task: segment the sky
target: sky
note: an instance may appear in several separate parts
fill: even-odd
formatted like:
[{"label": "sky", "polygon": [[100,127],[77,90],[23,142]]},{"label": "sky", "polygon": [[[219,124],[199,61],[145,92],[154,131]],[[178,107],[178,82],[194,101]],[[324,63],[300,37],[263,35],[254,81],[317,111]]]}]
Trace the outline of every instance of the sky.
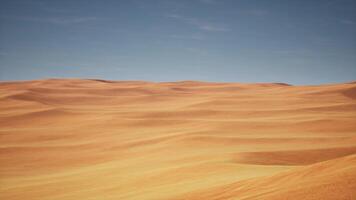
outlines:
[{"label": "sky", "polygon": [[356,81],[356,0],[104,0],[100,1],[88,0],[0,0],[0,81],[57,78],[92,78],[114,80],[176,81],[185,80],[193,80],[223,82],[280,82],[305,85]]}]

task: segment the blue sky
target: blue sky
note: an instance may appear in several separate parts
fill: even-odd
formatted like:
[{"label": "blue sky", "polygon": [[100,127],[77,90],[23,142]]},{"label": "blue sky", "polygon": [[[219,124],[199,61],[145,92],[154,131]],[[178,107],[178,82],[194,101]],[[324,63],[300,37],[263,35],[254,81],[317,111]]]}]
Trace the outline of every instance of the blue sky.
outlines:
[{"label": "blue sky", "polygon": [[23,80],[49,78],[95,78],[117,80],[138,80],[161,81],[195,80],[227,82],[284,82],[294,84],[314,84],[340,82],[356,80],[356,0],[199,0],[105,0],[101,1],[87,0],[68,1],[64,0],[53,1],[37,0],[0,0],[0,80]]}]

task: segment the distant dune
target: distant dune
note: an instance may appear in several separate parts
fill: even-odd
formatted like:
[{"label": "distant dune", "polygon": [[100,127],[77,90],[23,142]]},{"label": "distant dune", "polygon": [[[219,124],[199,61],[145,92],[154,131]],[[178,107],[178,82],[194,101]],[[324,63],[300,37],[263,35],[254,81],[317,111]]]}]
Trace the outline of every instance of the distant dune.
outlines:
[{"label": "distant dune", "polygon": [[294,86],[282,83],[260,83],[252,84],[230,83],[215,83],[192,81],[170,82],[119,81],[67,79],[44,80],[13,82],[0,82],[0,199],[13,200],[119,200],[227,200],[349,200],[356,199],[356,82],[315,86]]}]

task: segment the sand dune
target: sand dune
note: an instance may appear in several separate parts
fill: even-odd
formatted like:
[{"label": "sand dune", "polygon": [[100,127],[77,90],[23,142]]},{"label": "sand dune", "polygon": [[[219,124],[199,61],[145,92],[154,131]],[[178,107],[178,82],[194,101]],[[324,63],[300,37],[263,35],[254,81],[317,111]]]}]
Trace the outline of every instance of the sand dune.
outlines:
[{"label": "sand dune", "polygon": [[48,199],[52,200],[97,199],[113,200],[122,199],[132,200],[143,199],[153,200],[180,199],[310,199],[356,199],[356,83],[333,84],[316,86],[293,86],[281,83],[260,83],[252,84],[230,83],[214,83],[190,81],[156,83],[140,81],[119,81],[67,79],[49,79],[43,80],[0,83],[0,199]]},{"label": "sand dune", "polygon": [[208,189],[207,190],[185,195],[178,199],[212,199],[216,200],[221,199],[269,199],[273,200],[298,199],[322,199],[329,200],[338,199],[342,200],[355,198],[356,184],[356,155],[352,155],[350,156],[342,157],[337,159],[319,163],[280,173],[276,175],[262,178],[257,178]]}]

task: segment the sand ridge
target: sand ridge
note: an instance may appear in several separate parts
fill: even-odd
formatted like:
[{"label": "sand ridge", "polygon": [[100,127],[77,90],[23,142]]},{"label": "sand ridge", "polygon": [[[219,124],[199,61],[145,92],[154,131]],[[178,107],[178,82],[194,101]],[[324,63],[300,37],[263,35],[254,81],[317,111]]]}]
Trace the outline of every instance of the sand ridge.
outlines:
[{"label": "sand ridge", "polygon": [[313,86],[296,86],[280,83],[258,83],[254,84],[201,82],[197,81],[165,82],[125,81],[113,81],[86,79],[50,79],[46,80],[0,82],[0,199],[62,199],[136,199],[292,199],[355,199],[356,107],[356,82]]}]

